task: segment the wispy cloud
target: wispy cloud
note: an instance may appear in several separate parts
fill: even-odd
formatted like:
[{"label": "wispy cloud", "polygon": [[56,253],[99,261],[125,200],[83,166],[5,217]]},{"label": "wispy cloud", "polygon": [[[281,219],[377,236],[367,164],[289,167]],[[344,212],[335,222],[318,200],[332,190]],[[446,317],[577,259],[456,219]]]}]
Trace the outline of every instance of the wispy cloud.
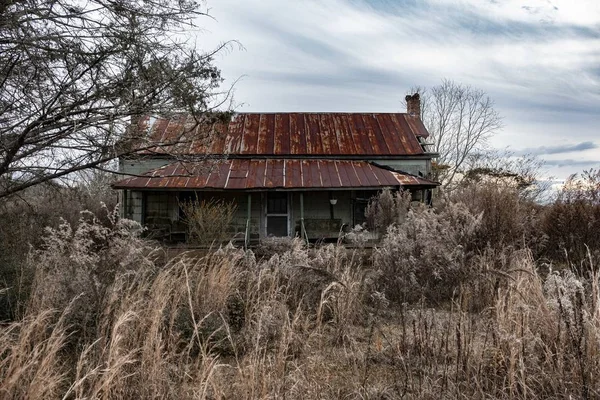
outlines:
[{"label": "wispy cloud", "polygon": [[600,123],[600,4],[597,0],[508,0],[496,1],[462,0],[294,0],[208,0],[216,21],[206,20],[197,22],[208,31],[198,35],[198,42],[207,49],[226,39],[239,39],[246,51],[235,51],[216,60],[229,82],[244,76],[236,87],[236,99],[245,111],[401,111],[401,97],[413,85],[431,86],[446,78],[469,84],[488,92],[505,118],[505,128],[492,142],[499,147],[525,148],[542,156],[587,150],[589,156],[600,160],[600,148],[569,148],[562,145],[566,138],[581,145],[596,140]]},{"label": "wispy cloud", "polygon": [[594,160],[582,160],[564,159],[562,160],[547,160],[545,161],[547,165],[556,167],[560,168],[571,167],[575,167],[579,170],[582,168],[600,168],[600,160],[592,161]]},{"label": "wispy cloud", "polygon": [[575,144],[569,144],[553,146],[543,146],[532,148],[526,148],[515,152],[516,155],[524,155],[528,154],[540,156],[541,155],[549,155],[566,153],[575,152],[579,152],[588,150],[597,149],[600,147],[595,143],[591,141],[586,141]]},{"label": "wispy cloud", "polygon": [[[370,89],[371,79],[354,79],[371,73],[381,76],[384,70],[390,76],[387,82],[388,90],[380,92],[382,101],[389,101],[387,96],[416,84],[435,84],[443,77],[454,78],[502,95],[517,96],[533,105],[547,106],[570,104],[573,108],[585,103],[592,97],[599,101],[600,75],[597,70],[600,53],[600,15],[597,24],[578,21],[558,11],[553,23],[543,23],[522,8],[521,2],[483,3],[479,1],[453,1],[431,0],[418,2],[346,1],[341,0],[296,2],[267,0],[239,2],[220,0],[221,14],[214,10],[220,22],[213,27],[225,37],[240,39],[247,50],[239,57],[228,57],[222,61],[227,72],[248,76],[247,80],[265,80],[265,74],[280,79],[282,75],[300,82],[306,76],[309,85],[315,84],[327,91],[329,80],[332,85],[328,94],[333,102],[338,80],[344,80],[344,86],[357,91]],[[348,69],[356,69],[360,74],[347,74]],[[260,92],[261,104],[269,102]],[[546,6],[545,2],[538,2],[537,8]]]}]

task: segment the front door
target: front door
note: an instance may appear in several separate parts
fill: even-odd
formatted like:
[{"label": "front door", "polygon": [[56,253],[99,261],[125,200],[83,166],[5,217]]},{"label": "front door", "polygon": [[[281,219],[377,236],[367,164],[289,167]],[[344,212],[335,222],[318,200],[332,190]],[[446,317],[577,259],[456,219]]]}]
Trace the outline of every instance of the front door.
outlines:
[{"label": "front door", "polygon": [[284,192],[267,192],[266,217],[266,230],[267,236],[273,236],[280,237],[289,236],[288,227],[288,195]]}]

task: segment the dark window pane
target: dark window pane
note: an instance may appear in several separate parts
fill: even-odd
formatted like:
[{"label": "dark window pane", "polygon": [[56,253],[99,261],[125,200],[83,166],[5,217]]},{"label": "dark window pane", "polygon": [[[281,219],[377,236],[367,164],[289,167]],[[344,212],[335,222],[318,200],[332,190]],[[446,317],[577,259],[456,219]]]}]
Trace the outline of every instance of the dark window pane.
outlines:
[{"label": "dark window pane", "polygon": [[287,224],[287,216],[267,216],[267,235],[282,237],[288,235]]},{"label": "dark window pane", "polygon": [[354,205],[354,225],[362,224],[367,221],[366,220],[365,212],[368,204],[368,201],[364,200],[355,200]]},{"label": "dark window pane", "polygon": [[280,193],[274,192],[276,193],[269,193],[267,199],[267,214],[287,214],[287,193]]},{"label": "dark window pane", "polygon": [[187,203],[189,202],[200,201],[200,195],[194,192],[180,192],[178,196],[179,210],[179,219],[181,220],[185,219],[184,211],[182,206]]}]

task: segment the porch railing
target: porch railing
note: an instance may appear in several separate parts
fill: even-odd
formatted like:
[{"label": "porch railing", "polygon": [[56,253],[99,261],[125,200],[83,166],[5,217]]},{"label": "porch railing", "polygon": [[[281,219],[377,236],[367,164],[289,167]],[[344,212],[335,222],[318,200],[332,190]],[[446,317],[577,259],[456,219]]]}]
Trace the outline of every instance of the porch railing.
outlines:
[{"label": "porch railing", "polygon": [[307,244],[309,243],[309,239],[305,224],[304,219],[305,218],[301,218],[300,221],[300,225],[302,238],[306,243]]},{"label": "porch railing", "polygon": [[258,236],[259,232],[259,226],[258,219],[252,218],[251,219],[245,218],[234,218],[231,223],[229,228],[231,231],[233,239],[238,238],[243,238],[244,246],[247,249],[253,235]]},{"label": "porch railing", "polygon": [[333,239],[338,238],[343,229],[344,225],[341,219],[313,218],[302,218],[296,222],[296,229],[306,242],[310,239]]}]

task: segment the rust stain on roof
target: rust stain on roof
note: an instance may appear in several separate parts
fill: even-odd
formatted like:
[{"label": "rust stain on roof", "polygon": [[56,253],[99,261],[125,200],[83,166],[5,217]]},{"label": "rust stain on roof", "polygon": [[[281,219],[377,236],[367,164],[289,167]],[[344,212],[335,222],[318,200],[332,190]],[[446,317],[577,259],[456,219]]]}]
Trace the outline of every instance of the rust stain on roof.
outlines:
[{"label": "rust stain on roof", "polygon": [[[417,137],[427,137],[428,133],[420,119],[404,113],[237,113],[228,125],[194,126],[191,117],[177,116],[169,119],[157,118],[146,118],[141,121],[141,130],[147,133],[145,145],[157,144],[150,150],[155,153],[210,154],[278,156],[333,155],[345,156],[394,156],[421,155],[425,153],[418,141]],[[159,147],[166,144],[171,144],[165,147]]]},{"label": "rust stain on roof", "polygon": [[117,189],[186,189],[190,190],[207,189],[245,190],[254,189],[317,189],[414,186],[434,187],[437,183],[420,177],[379,167],[364,161],[342,160],[273,159],[252,160],[248,159],[228,159],[219,161],[207,160],[191,163],[177,162],[148,172],[142,176],[128,178],[115,183],[113,187]]}]

